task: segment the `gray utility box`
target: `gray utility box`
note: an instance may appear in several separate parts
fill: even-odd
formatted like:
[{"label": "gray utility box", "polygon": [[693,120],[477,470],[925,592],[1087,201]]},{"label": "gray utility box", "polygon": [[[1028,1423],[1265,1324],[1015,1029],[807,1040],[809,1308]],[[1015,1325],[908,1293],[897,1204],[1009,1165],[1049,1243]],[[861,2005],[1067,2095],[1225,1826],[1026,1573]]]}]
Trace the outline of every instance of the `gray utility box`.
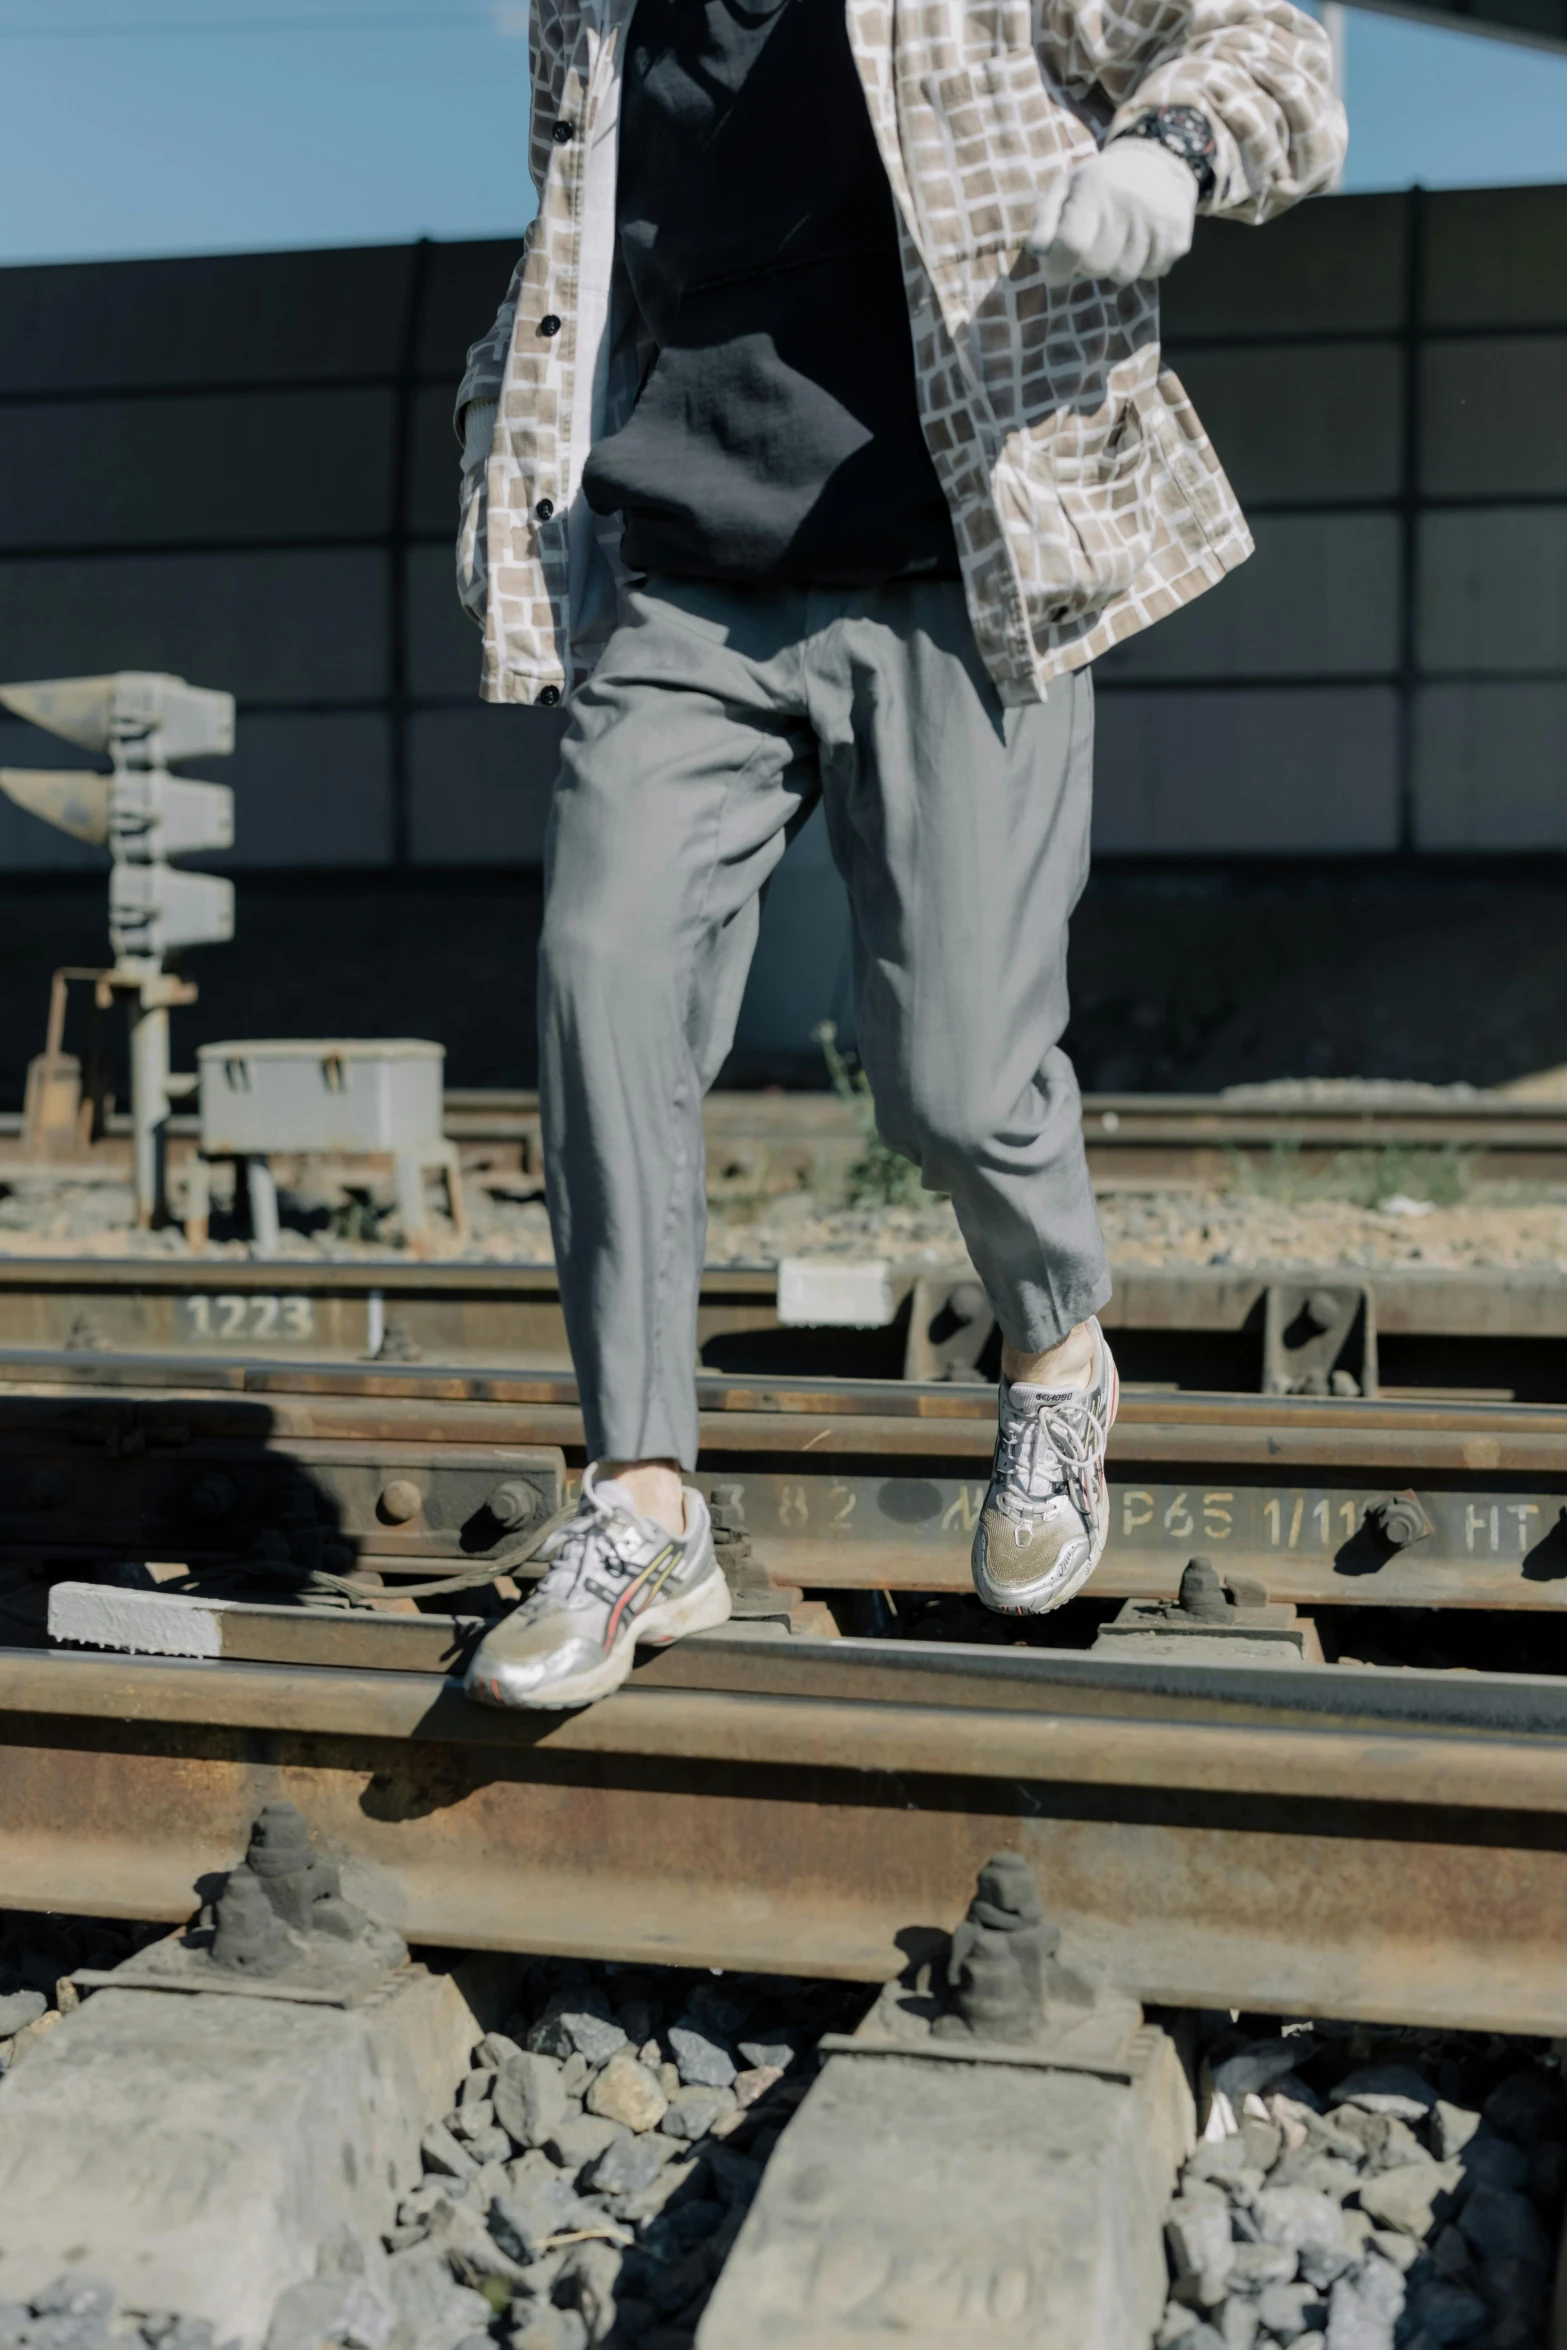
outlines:
[{"label": "gray utility box", "polygon": [[207,1158],[263,1156],[276,1153],[411,1153],[440,1144],[443,1124],[444,1047],[428,1040],[330,1040],[221,1042],[198,1048],[200,1151]]}]

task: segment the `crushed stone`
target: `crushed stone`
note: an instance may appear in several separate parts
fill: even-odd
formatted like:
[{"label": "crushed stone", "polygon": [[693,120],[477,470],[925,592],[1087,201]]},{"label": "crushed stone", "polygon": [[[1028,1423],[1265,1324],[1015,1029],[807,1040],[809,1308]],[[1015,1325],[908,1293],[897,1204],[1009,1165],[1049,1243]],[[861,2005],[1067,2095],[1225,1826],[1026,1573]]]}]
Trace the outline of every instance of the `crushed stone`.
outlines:
[{"label": "crushed stone", "polygon": [[[1155,2350],[1259,2350],[1321,2338],[1327,2350],[1434,2350],[1438,2344],[1475,2344],[1475,2350],[1547,2350],[1553,2261],[1567,2176],[1567,2090],[1550,2043],[1469,2032],[1203,2017],[1199,2144],[1184,2168],[1165,2234],[1171,2286]],[[1289,2071],[1278,2060],[1292,2040],[1300,2052]]]},{"label": "crushed stone", "polygon": [[[1356,1196],[1370,1178],[1365,1171],[1343,1181],[1257,1177],[1258,1187],[1109,1188],[1099,1195],[1099,1217],[1112,1262],[1127,1270],[1206,1266],[1278,1270],[1505,1269],[1567,1273],[1567,1197],[1492,1194],[1451,1197],[1434,1181],[1435,1198],[1420,1192],[1406,1154],[1373,1201]],[[950,1202],[933,1196],[912,1204],[851,1208],[805,1190],[710,1199],[706,1256],[714,1266],[766,1266],[789,1254],[873,1256],[933,1267],[963,1263],[966,1254]],[[190,1254],[179,1226],[142,1234],[132,1228],[129,1191],[115,1185],[14,1178],[0,1188],[0,1256],[179,1259]],[[554,1251],[542,1196],[474,1182],[468,1187],[472,1236],[463,1243],[432,1204],[428,1253],[433,1261],[550,1264]],[[403,1259],[395,1217],[381,1217],[373,1240],[348,1239],[285,1196],[278,1262],[372,1262]],[[244,1239],[218,1239],[205,1261],[248,1260],[254,1252]]]},{"label": "crushed stone", "polygon": [[[521,2005],[479,2043],[443,2117],[424,2134],[422,2180],[388,2206],[381,2240],[332,2242],[313,2276],[280,2296],[263,2350],[590,2350],[691,2350],[697,2324],[780,2134],[815,2077],[815,2045],[823,2030],[852,2027],[867,1995],[849,1984],[548,1958],[525,1963]],[[77,2002],[68,1975],[81,1966],[112,1968],[167,1931],[165,1926],[0,1911],[0,2000],[35,2013],[0,2045],[0,2077]],[[113,2288],[92,2278],[90,2261],[30,2304],[0,2305],[0,2350],[228,2350],[205,2319],[118,2307]],[[767,2054],[744,2100],[729,2083],[682,2081],[679,2057],[702,2074],[734,2069],[742,2046]]]},{"label": "crushed stone", "polygon": [[[528,1965],[524,2004],[477,2047],[468,2081],[455,2087],[452,2109],[425,2141],[426,2181],[403,2199],[381,2247],[396,2308],[407,2302],[406,2278],[417,2277],[432,2350],[478,2350],[481,2342],[507,2343],[511,2350],[585,2350],[600,2342],[637,2350],[686,2350],[779,2134],[814,2077],[814,2041],[865,1997],[843,1985],[546,1958]],[[731,2087],[741,2038],[774,2060],[748,2104]],[[489,2114],[503,2145],[476,2163],[472,2117]],[[472,2296],[481,2296],[488,2316],[480,2325]]]}]

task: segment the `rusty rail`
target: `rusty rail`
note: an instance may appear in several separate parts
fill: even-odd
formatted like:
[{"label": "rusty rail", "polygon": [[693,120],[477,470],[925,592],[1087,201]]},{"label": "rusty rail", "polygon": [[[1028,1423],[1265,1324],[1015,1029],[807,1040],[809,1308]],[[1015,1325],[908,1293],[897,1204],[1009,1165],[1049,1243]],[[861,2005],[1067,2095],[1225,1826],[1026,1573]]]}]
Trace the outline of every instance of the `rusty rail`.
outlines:
[{"label": "rusty rail", "polygon": [[[1464,1153],[1470,1180],[1561,1181],[1567,1149],[1567,1103],[1478,1094],[1458,1102],[1392,1088],[1359,1101],[1255,1099],[1227,1095],[1089,1094],[1083,1100],[1083,1133],[1096,1182],[1232,1182],[1241,1161],[1259,1162],[1283,1151],[1304,1171],[1319,1170],[1344,1154],[1391,1148]],[[783,1183],[857,1155],[863,1144],[852,1115],[830,1093],[755,1093],[712,1094],[705,1107],[710,1175],[717,1187],[743,1188],[771,1177]],[[446,1129],[453,1137],[473,1146],[521,1145],[537,1164],[538,1112],[534,1093],[456,1092],[447,1095]]]},{"label": "rusty rail", "polygon": [[[1391,1090],[1359,1101],[1289,1101],[1216,1095],[1089,1094],[1083,1100],[1083,1130],[1095,1181],[1130,1184],[1233,1181],[1238,1165],[1288,1152],[1302,1170],[1318,1170],[1344,1154],[1392,1148],[1463,1152],[1471,1181],[1560,1181],[1567,1148],[1567,1102],[1482,1094],[1460,1101]],[[710,1176],[718,1189],[794,1185],[803,1176],[839,1169],[863,1147],[853,1116],[830,1092],[717,1092],[704,1105]],[[444,1128],[474,1161],[508,1172],[536,1175],[540,1162],[537,1094],[527,1090],[455,1090],[446,1093]],[[107,1169],[129,1164],[130,1120],[120,1113],[89,1155]],[[194,1146],[197,1121],[178,1111],[169,1121],[172,1156],[177,1160]],[[0,1112],[0,1159],[16,1149],[22,1120]]]},{"label": "rusty rail", "polygon": [[[0,1348],[101,1354],[360,1365],[380,1353],[462,1369],[569,1370],[569,1353],[554,1266],[398,1259],[35,1259],[0,1256]],[[1372,1295],[1383,1394],[1451,1393],[1567,1402],[1567,1276],[1514,1271],[1405,1268],[1319,1286]],[[1102,1315],[1129,1383],[1192,1391],[1260,1391],[1267,1375],[1269,1296],[1312,1286],[1285,1268],[1116,1265],[1114,1296]],[[961,1268],[917,1284],[905,1268],[896,1316],[881,1328],[780,1328],[778,1272],[771,1265],[707,1267],[699,1292],[698,1350],[705,1365],[744,1376],[801,1380],[828,1370],[881,1379],[936,1369],[915,1360],[930,1349],[919,1298],[964,1282]]]},{"label": "rusty rail", "polygon": [[897,1968],[899,1935],[956,1914],[981,1860],[999,1844],[1022,1850],[1037,1869],[1052,1912],[1119,1985],[1147,2000],[1567,2032],[1559,1949],[1567,1914],[1567,1692],[1558,1682],[1355,1672],[1177,1670],[1047,1654],[931,1650],[907,1644],[779,1642],[722,1635],[649,1659],[620,1697],[574,1717],[511,1717],[470,1706],[440,1676],[0,1654],[0,1871],[14,1904],[177,1919],[188,1911],[193,1880],[228,1863],[257,1804],[284,1795],[306,1808],[362,1892],[419,1941],[876,1977]]},{"label": "rusty rail", "polygon": [[[267,1542],[333,1548],[342,1568],[375,1573],[468,1566],[499,1549],[529,1513],[542,1518],[583,1458],[573,1384],[563,1376],[391,1366],[0,1356],[0,1559],[60,1566],[95,1560],[241,1561]],[[1111,1542],[1093,1589],[1104,1598],[1173,1596],[1187,1557],[1201,1552],[1295,1604],[1498,1608],[1558,1612],[1567,1607],[1567,1409],[1298,1398],[1130,1395],[1111,1439]],[[703,1378],[699,1480],[777,1587],[961,1591],[994,1434],[993,1401],[985,1389],[886,1382],[749,1383]],[[512,1489],[505,1523],[490,1507],[501,1485]]]}]

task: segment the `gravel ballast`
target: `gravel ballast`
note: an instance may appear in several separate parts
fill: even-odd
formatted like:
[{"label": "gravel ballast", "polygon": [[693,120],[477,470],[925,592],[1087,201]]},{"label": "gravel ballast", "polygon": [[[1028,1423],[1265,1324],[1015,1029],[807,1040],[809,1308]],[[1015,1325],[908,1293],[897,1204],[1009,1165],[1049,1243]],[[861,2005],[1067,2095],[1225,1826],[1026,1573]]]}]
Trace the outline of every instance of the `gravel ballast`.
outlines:
[{"label": "gravel ballast", "polygon": [[[1098,1197],[1099,1218],[1111,1260],[1122,1271],[1204,1266],[1392,1271],[1402,1268],[1567,1271],[1567,1201],[1557,1198],[1431,1200],[1402,1187],[1369,1204],[1328,1186],[1291,1195],[1287,1184],[1279,1193],[1232,1188],[1111,1189]],[[876,1257],[946,1267],[967,1258],[950,1203],[934,1197],[916,1204],[852,1209],[802,1190],[756,1197],[710,1200],[705,1260],[715,1266],[770,1265],[791,1254]],[[35,1179],[0,1196],[0,1255],[101,1259],[130,1257],[183,1258],[190,1254],[179,1226],[143,1233],[130,1226],[129,1195],[113,1187]],[[471,1239],[461,1242],[441,1215],[431,1212],[429,1254],[442,1262],[550,1264],[554,1249],[543,1199],[470,1185]],[[329,1262],[405,1261],[394,1218],[384,1219],[375,1245],[289,1224],[287,1199],[278,1261]],[[247,1240],[215,1241],[205,1261],[251,1258]]]},{"label": "gravel ballast", "polygon": [[[545,1959],[526,1966],[522,2003],[480,2042],[445,2115],[423,2135],[423,2179],[389,2204],[380,2241],[333,2241],[313,2277],[283,2293],[266,2334],[265,2350],[580,2350],[602,2343],[630,2350],[686,2350],[776,2141],[815,2076],[814,2045],[822,2031],[852,2022],[866,1995],[849,1985]],[[24,2018],[0,2045],[0,2067],[9,2068],[76,2003],[66,1976],[78,1965],[113,1966],[168,1929],[0,1912],[0,2020]],[[153,2350],[228,2350],[205,2320],[117,2305],[114,2290],[92,2275],[92,2245],[82,2245],[82,2262],[28,2304],[0,2304],[0,2350],[102,2350],[141,2343]]]},{"label": "gravel ballast", "polygon": [[1488,2350],[1547,2350],[1550,2300],[1567,2166],[1567,2094],[1549,2045],[1475,2033],[1370,2028],[1336,2023],[1237,2026],[1209,2018],[1202,2070],[1204,2140],[1185,2167],[1166,2231],[1172,2285],[1155,2350],[1256,2350],[1323,2337],[1326,2350],[1439,2350],[1452,2343]]},{"label": "gravel ballast", "polygon": [[481,2043],[448,2115],[424,2140],[425,2181],[401,2202],[385,2244],[393,2298],[404,2307],[415,2289],[470,2325],[430,2350],[477,2350],[481,2341],[505,2341],[512,2350],[580,2350],[604,2342],[639,2350],[686,2350],[781,2130],[810,2085],[814,2039],[861,2003],[864,1995],[842,1985],[545,1960],[529,1969],[527,2003]]}]

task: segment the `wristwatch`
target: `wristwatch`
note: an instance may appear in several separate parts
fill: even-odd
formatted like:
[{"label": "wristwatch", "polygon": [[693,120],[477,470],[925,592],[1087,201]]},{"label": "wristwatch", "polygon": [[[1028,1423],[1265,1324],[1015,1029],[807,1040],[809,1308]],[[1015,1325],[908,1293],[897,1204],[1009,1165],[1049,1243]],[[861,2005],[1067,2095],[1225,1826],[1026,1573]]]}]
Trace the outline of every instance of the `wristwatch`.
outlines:
[{"label": "wristwatch", "polygon": [[1154,139],[1187,164],[1197,178],[1200,200],[1209,197],[1216,186],[1214,160],[1218,149],[1209,120],[1199,108],[1185,105],[1174,105],[1151,109],[1140,116],[1116,136]]}]

